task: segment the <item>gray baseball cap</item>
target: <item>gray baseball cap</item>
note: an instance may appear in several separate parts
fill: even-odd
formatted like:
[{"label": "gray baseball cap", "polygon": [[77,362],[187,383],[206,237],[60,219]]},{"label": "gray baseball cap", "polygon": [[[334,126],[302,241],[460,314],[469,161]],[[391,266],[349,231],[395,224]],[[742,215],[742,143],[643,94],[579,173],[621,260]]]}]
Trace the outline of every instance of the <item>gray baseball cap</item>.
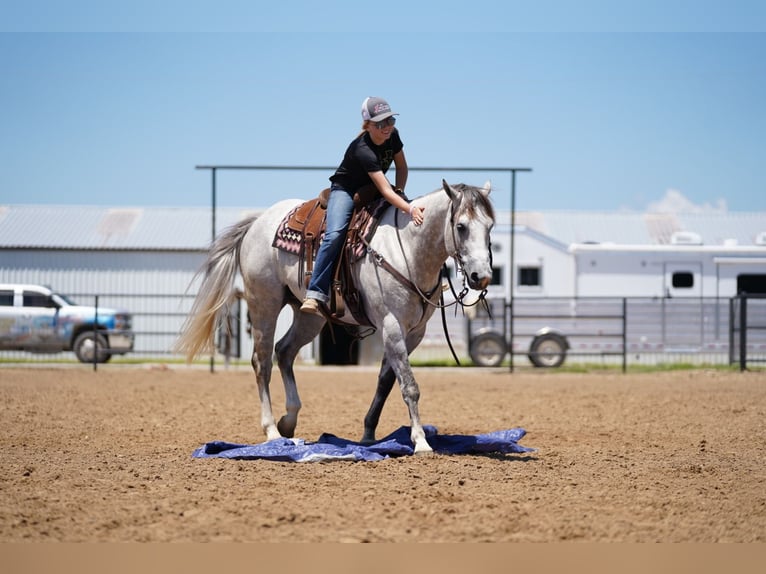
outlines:
[{"label": "gray baseball cap", "polygon": [[380,121],[391,116],[400,114],[392,112],[390,107],[386,100],[378,97],[368,97],[363,101],[361,113],[364,121]]}]

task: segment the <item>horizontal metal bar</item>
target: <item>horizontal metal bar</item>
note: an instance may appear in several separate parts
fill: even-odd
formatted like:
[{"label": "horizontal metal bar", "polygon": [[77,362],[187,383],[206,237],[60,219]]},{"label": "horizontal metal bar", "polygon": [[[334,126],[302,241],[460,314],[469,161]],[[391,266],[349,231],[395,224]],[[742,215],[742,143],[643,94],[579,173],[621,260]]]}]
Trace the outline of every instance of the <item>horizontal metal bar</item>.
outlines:
[{"label": "horizontal metal bar", "polygon": [[603,321],[607,320],[614,321],[624,318],[622,315],[577,315],[573,317],[572,315],[549,315],[545,314],[533,315],[518,315],[514,314],[513,317],[514,322],[518,319],[560,319],[568,321],[582,321],[597,320]]},{"label": "horizontal metal bar", "polygon": [[[221,170],[274,170],[297,171],[333,171],[337,169],[337,165],[333,166],[294,166],[272,165],[198,165],[194,169]],[[533,168],[511,167],[443,167],[421,166],[408,166],[408,171],[443,171],[484,172],[488,171],[495,172],[531,172]],[[395,166],[391,166],[391,169],[395,170]]]},{"label": "horizontal metal bar", "polygon": [[[623,350],[608,351],[594,350],[593,352],[581,351],[573,352],[568,350],[566,354],[568,356],[623,356]],[[543,352],[515,351],[513,351],[512,355],[533,356],[547,355],[548,353]]]}]

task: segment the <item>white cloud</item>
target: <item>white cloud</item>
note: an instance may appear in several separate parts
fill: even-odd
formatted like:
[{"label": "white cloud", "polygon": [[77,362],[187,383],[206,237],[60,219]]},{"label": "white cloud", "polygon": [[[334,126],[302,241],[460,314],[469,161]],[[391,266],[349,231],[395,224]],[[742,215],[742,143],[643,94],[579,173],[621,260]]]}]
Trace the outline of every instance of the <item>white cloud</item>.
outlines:
[{"label": "white cloud", "polygon": [[718,199],[714,206],[707,202],[700,205],[694,203],[686,197],[678,190],[672,189],[668,189],[663,197],[658,201],[650,203],[647,209],[648,212],[661,213],[727,213],[727,204],[725,199]]}]

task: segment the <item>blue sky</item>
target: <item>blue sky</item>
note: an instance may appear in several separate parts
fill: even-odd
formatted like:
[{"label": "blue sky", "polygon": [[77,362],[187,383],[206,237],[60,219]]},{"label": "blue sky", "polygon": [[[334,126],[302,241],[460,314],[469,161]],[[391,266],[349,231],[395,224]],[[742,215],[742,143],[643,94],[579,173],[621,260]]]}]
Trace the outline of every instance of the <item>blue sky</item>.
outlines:
[{"label": "blue sky", "polygon": [[[303,2],[48,2],[0,3],[0,204],[69,204],[123,206],[205,206],[210,204],[210,174],[194,166],[222,164],[335,166],[360,127],[360,104],[367,95],[383,95],[400,115],[398,123],[410,166],[529,167],[534,171],[517,175],[517,209],[610,210],[680,207],[737,211],[766,211],[766,8],[755,2],[641,2],[641,7],[611,2],[471,2]],[[218,206],[263,207],[285,197],[311,197],[325,186],[331,171],[319,172],[221,172],[218,177]],[[412,172],[408,192],[412,197],[439,187],[441,178],[479,184],[492,179],[499,209],[509,208],[510,179],[505,174]]]}]

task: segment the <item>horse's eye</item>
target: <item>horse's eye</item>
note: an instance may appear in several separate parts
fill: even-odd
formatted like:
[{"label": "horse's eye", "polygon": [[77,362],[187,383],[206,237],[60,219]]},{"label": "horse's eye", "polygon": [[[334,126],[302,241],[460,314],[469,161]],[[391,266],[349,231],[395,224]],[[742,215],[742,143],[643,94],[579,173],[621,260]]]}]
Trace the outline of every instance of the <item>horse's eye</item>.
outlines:
[{"label": "horse's eye", "polygon": [[462,223],[457,223],[456,228],[459,233],[465,233],[465,232],[467,229],[466,225]]}]

